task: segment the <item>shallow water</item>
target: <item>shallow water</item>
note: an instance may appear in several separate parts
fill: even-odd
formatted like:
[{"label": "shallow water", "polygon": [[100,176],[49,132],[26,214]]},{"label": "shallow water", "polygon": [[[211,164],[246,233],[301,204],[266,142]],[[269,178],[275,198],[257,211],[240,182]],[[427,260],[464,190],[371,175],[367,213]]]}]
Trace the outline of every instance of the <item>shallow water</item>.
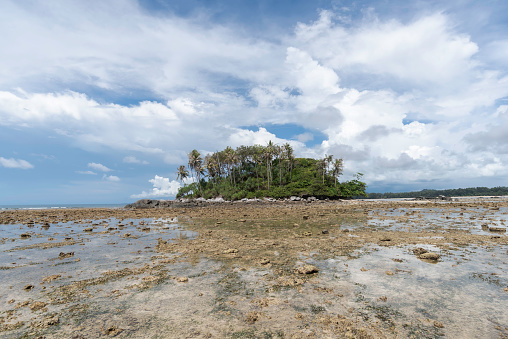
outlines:
[{"label": "shallow water", "polygon": [[[102,337],[106,328],[122,327],[121,336],[141,337],[180,333],[196,337],[205,337],[211,333],[219,337],[251,337],[261,333],[269,337],[290,329],[304,329],[324,315],[346,314],[365,324],[381,328],[385,336],[403,338],[408,337],[495,338],[508,336],[508,293],[503,289],[508,287],[508,246],[501,244],[489,246],[471,245],[460,247],[450,244],[441,248],[422,244],[387,246],[368,244],[347,256],[336,256],[319,260],[319,248],[307,248],[286,269],[291,273],[294,266],[309,262],[319,268],[319,274],[298,287],[274,288],[273,267],[243,267],[239,264],[203,257],[195,262],[171,261],[174,255],[162,255],[154,250],[158,240],[192,239],[198,235],[185,229],[187,224],[183,219],[121,219],[110,218],[51,224],[48,229],[39,225],[0,225],[0,315],[10,323],[25,321],[25,327],[14,331],[1,333],[9,337],[32,333],[27,324],[37,316],[62,313],[60,325],[36,333],[65,338],[72,334],[87,333],[87,337]],[[486,231],[484,224],[505,227],[508,208],[417,208],[372,208],[367,217],[340,222],[339,230],[350,229],[352,237],[358,238],[357,230],[416,232],[424,230],[436,232],[436,237],[448,230],[462,230],[471,234],[508,236],[504,233]],[[60,289],[106,276],[110,272],[119,272],[124,269],[132,270],[131,274],[118,276],[100,283],[81,286],[68,302]],[[14,320],[7,316],[21,301],[48,301],[47,311],[31,312],[27,307],[19,306]],[[419,259],[411,251],[417,247],[441,254],[438,262],[427,262]],[[272,227],[261,228],[255,237],[272,239],[275,231],[289,224],[283,220]],[[245,322],[245,315],[254,310],[262,314],[254,325]],[[56,280],[42,284],[42,278],[61,274]],[[64,246],[43,249],[39,246],[61,242]],[[190,283],[178,283],[178,276],[188,277]],[[30,283],[34,288],[28,292],[22,289]],[[324,225],[313,225],[319,234]],[[325,332],[316,332],[322,337],[330,336]],[[263,299],[267,306],[256,306]],[[93,228],[92,232],[85,232],[84,228]],[[20,238],[28,233],[31,237]]]},{"label": "shallow water", "polygon": [[[507,333],[508,321],[508,294],[502,288],[508,286],[508,256],[506,248],[494,248],[470,247],[443,252],[432,246],[426,245],[391,247],[370,246],[358,252],[358,258],[350,260],[342,258],[330,259],[324,262],[315,262],[321,269],[325,280],[332,286],[336,283],[342,284],[346,282],[355,285],[356,300],[350,304],[357,306],[363,302],[366,313],[379,318],[384,316],[372,311],[380,308],[384,310],[385,316],[395,323],[409,328],[416,323],[438,321],[445,326],[440,330],[446,337],[461,338],[494,338]],[[436,263],[431,263],[420,260],[410,250],[416,247],[422,247],[430,251],[440,253],[442,258]],[[495,328],[501,325],[502,331]]]}]

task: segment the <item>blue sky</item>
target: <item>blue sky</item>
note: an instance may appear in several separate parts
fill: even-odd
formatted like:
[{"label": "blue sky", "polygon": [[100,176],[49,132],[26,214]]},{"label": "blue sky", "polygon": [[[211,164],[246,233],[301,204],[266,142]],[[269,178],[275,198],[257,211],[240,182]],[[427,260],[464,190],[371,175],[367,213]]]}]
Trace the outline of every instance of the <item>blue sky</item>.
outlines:
[{"label": "blue sky", "polygon": [[330,153],[345,160],[344,181],[361,171],[370,192],[508,185],[508,1],[453,0],[449,1],[207,1],[201,0],[169,1],[11,1],[5,0],[0,8],[0,204],[91,203],[120,203],[145,198],[172,198],[180,184],[175,179],[177,165],[186,164],[186,153],[195,148],[204,153],[242,145],[290,142],[298,157],[320,157]]}]

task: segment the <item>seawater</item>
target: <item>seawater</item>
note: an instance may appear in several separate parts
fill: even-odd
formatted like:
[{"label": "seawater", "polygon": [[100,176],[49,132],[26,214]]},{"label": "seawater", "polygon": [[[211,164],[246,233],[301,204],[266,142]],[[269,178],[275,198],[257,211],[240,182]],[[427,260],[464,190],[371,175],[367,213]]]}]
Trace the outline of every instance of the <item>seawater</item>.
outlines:
[{"label": "seawater", "polygon": [[52,209],[60,209],[83,208],[122,208],[129,203],[117,203],[115,204],[45,204],[23,205],[0,205],[0,210],[31,210]]}]

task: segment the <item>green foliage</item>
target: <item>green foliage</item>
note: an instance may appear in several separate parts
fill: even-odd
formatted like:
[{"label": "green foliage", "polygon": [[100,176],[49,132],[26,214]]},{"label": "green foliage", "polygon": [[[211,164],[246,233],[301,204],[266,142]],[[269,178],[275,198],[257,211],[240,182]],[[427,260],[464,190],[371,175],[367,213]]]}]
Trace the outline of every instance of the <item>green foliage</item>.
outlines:
[{"label": "green foliage", "polygon": [[[292,147],[288,144],[280,146],[270,143],[265,147],[259,145],[249,146],[241,146],[235,150],[229,147],[222,151],[209,154],[202,158],[200,153],[195,150],[189,153],[189,169],[200,182],[181,187],[176,198],[184,197],[195,198],[199,197],[210,198],[220,196],[227,200],[233,200],[270,197],[278,199],[293,196],[315,196],[321,198],[346,198],[365,195],[366,184],[360,181],[362,174],[357,174],[356,179],[340,183],[337,179],[342,174],[343,162],[341,158],[334,160],[332,155],[328,155],[323,159],[301,158],[294,158]],[[180,166],[179,171],[182,181],[185,175],[185,166]]]},{"label": "green foliage", "polygon": [[436,197],[440,195],[451,197],[452,196],[501,196],[508,195],[508,187],[504,187],[500,186],[501,187],[486,188],[488,187],[476,187],[466,188],[452,189],[440,190],[426,189],[419,191],[408,192],[394,193],[368,193],[368,198],[376,199],[397,198],[411,198],[422,197],[429,198]]}]

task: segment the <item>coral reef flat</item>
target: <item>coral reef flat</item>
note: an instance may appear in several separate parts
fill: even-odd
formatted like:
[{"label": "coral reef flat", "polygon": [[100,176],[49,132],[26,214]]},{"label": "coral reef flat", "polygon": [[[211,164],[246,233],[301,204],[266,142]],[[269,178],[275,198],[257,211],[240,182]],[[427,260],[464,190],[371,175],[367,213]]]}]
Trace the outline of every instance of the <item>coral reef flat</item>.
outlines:
[{"label": "coral reef flat", "polygon": [[103,208],[40,210],[3,210],[0,214],[0,337],[83,338],[115,337],[166,338],[432,338],[440,336],[460,338],[508,338],[508,237],[507,232],[508,201],[504,198],[466,198],[449,201],[405,201],[377,200],[250,202],[180,205],[162,208]]}]

